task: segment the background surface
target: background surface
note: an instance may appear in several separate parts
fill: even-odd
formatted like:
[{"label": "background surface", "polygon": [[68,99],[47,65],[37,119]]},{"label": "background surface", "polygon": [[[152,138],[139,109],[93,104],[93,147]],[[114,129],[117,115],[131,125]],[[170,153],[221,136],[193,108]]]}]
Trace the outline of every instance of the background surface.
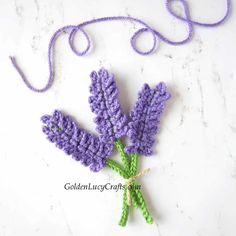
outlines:
[{"label": "background surface", "polygon": [[[47,57],[47,44],[54,31],[59,27],[69,24],[76,24],[88,19],[109,15],[130,15],[142,19],[173,40],[181,40],[186,34],[186,26],[169,15],[165,8],[164,1],[151,0],[147,1],[141,0],[132,1],[84,0],[51,1],[45,0],[0,0],[0,102],[1,106],[0,125],[0,236],[31,235],[55,235],[59,236],[74,235],[117,235],[206,236],[235,236],[236,202],[236,67],[235,63],[236,47],[236,14],[233,8],[228,21],[222,26],[212,29],[195,27],[194,36],[190,43],[177,47],[160,43],[157,52],[148,57],[139,56],[131,50],[129,40],[133,32],[141,26],[126,22],[101,23],[86,28],[94,43],[91,52],[83,58],[77,57],[70,51],[66,33],[58,39],[55,49],[55,82],[48,92],[41,94],[33,93],[27,89],[10,63],[8,56],[14,54],[31,82],[38,87],[43,87],[48,76]],[[161,131],[157,138],[158,143],[155,147],[155,155],[149,158],[141,158],[140,170],[150,166],[151,172],[140,180],[150,209],[155,219],[154,225],[147,225],[138,210],[132,210],[127,228],[122,228],[117,225],[120,216],[122,192],[106,191],[101,193],[94,191],[65,191],[64,186],[65,182],[99,184],[124,182],[121,178],[106,168],[96,175],[66,155],[47,141],[41,131],[40,117],[44,114],[50,114],[56,108],[71,114],[82,126],[95,134],[94,116],[91,112],[87,100],[89,94],[88,87],[90,83],[89,75],[92,70],[98,70],[102,65],[115,74],[120,92],[121,103],[126,113],[130,110],[136,99],[138,91],[145,81],[153,86],[160,81],[166,82],[173,96],[161,120]],[[225,13],[225,0],[193,0],[189,2],[193,18],[201,21],[212,22],[220,18]],[[139,42],[140,48],[149,48],[152,39],[148,34],[142,36]],[[85,42],[79,33],[75,40],[79,49],[83,48]],[[181,9],[178,4],[174,6],[178,12]],[[232,0],[234,8],[236,1]]]}]

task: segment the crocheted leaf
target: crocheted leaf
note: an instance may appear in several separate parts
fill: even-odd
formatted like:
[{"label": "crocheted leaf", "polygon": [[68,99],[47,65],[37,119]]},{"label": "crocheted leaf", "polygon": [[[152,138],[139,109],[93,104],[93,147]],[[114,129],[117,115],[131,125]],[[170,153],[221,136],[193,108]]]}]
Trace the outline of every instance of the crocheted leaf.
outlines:
[{"label": "crocheted leaf", "polygon": [[150,88],[148,84],[144,84],[143,88],[139,93],[138,99],[134,107],[130,113],[131,121],[128,125],[129,129],[127,133],[131,141],[131,145],[124,150],[129,154],[134,153],[138,153],[147,156],[152,154],[152,147],[155,141],[155,135],[158,131],[160,119],[161,114],[164,109],[166,100],[170,99],[170,94],[166,90],[165,83],[161,82],[153,89]]},{"label": "crocheted leaf", "polygon": [[90,166],[91,171],[98,171],[104,167],[106,158],[112,154],[113,150],[113,145],[108,143],[104,143],[99,140],[99,138],[93,135],[82,129],[75,123],[71,117],[65,116],[62,112],[55,110],[52,116],[48,115],[44,115],[41,119],[44,125],[43,127],[43,131],[47,136],[48,140],[56,144],[57,147],[61,149],[67,154],[72,156],[75,160],[82,162],[81,163],[86,166]]},{"label": "crocheted leaf", "polygon": [[104,142],[113,142],[117,138],[119,138],[125,135],[127,131],[126,120],[127,122],[127,117],[123,113],[120,106],[118,98],[118,90],[115,81],[114,76],[109,74],[108,71],[103,68],[97,72],[93,71],[90,76],[91,80],[90,92],[93,95],[89,97],[89,101],[92,112],[93,112],[97,115],[94,121],[97,125],[97,131],[101,134],[100,139]]}]

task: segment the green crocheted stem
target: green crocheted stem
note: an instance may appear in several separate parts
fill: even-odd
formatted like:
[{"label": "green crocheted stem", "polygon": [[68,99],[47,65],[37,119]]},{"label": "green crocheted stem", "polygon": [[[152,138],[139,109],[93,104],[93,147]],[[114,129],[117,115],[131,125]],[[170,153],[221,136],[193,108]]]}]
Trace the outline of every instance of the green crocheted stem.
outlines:
[{"label": "green crocheted stem", "polygon": [[126,225],[128,218],[129,211],[129,207],[126,202],[127,200],[127,189],[125,189],[123,195],[123,199],[122,212],[121,217],[119,223],[119,225],[124,227]]},{"label": "green crocheted stem", "polygon": [[132,188],[131,191],[131,198],[132,204],[134,208],[138,208],[139,206],[139,204],[137,196],[135,190],[134,189],[135,187],[132,183],[131,188]]},{"label": "green crocheted stem", "polygon": [[125,152],[124,149],[124,145],[121,140],[122,139],[117,139],[114,143],[116,148],[120,154],[121,159],[124,166],[125,171],[128,173],[129,171],[129,167],[130,163],[128,162],[130,162],[129,157]]},{"label": "green crocheted stem", "polygon": [[[130,157],[124,152],[124,146],[121,140],[116,140],[114,144],[119,152],[121,157],[122,162],[124,166],[124,168],[122,165],[111,159],[107,159],[105,162],[107,166],[116,172],[122,177],[125,179],[129,179],[131,176],[135,176],[137,174],[138,162],[138,155],[136,154],[131,154]],[[130,186],[130,191],[132,204],[134,208],[140,208],[143,215],[147,223],[151,224],[153,223],[153,219],[148,210],[142,193],[137,184],[138,183],[132,182]],[[127,222],[129,213],[129,207],[127,204],[127,188],[125,188],[123,195],[122,212],[121,217],[119,223],[120,226],[125,226]]]},{"label": "green crocheted stem", "polygon": [[120,164],[113,160],[109,159],[108,158],[105,162],[107,166],[116,172],[125,179],[128,179],[129,177],[129,176]]},{"label": "green crocheted stem", "polygon": [[131,158],[130,163],[130,168],[129,173],[130,171],[130,176],[132,176],[136,175],[137,171],[138,159],[138,155],[136,154],[131,154],[130,157]]},{"label": "green crocheted stem", "polygon": [[[136,154],[131,154],[130,157],[130,167],[129,172],[130,176],[132,176],[136,175],[137,171],[138,161],[138,155]],[[138,208],[139,205],[136,193],[134,190],[135,186],[136,185],[132,184],[131,197],[133,206],[135,207],[133,208]]]},{"label": "green crocheted stem", "polygon": [[147,208],[146,203],[143,196],[141,192],[138,188],[135,188],[135,193],[136,193],[140,208],[145,219],[148,224],[152,224],[153,223],[153,219],[149,212]]},{"label": "green crocheted stem", "polygon": [[[127,174],[128,172],[129,177],[135,175],[137,171],[137,162],[138,164],[137,158],[138,158],[137,154],[131,154],[131,158],[125,153],[124,148],[124,144],[123,144],[121,139],[117,139],[114,143],[116,148],[120,154],[121,159],[125,170]],[[132,184],[131,189],[131,195],[132,203],[135,208],[138,208],[138,203],[136,194],[133,188],[134,188]]]}]

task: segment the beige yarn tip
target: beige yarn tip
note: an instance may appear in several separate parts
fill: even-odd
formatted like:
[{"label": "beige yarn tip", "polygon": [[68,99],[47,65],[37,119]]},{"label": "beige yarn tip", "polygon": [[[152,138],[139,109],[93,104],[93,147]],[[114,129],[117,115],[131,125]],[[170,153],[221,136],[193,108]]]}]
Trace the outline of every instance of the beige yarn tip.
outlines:
[{"label": "beige yarn tip", "polygon": [[126,199],[127,197],[126,202],[129,207],[130,206],[132,205],[131,196],[131,192],[130,190],[132,182],[137,179],[141,177],[146,174],[146,173],[150,171],[150,168],[146,168],[148,169],[145,169],[137,174],[137,175],[132,176],[127,180],[126,185],[127,190],[126,195]]}]

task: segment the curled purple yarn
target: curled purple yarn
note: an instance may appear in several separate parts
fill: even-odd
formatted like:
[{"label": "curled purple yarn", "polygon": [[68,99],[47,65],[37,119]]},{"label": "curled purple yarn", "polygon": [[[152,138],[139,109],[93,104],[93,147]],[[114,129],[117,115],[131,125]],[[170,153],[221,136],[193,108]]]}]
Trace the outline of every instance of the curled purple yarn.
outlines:
[{"label": "curled purple yarn", "polygon": [[[35,88],[26,78],[22,70],[21,70],[14,57],[10,56],[10,59],[14,67],[17,71],[25,84],[29,89],[35,92],[45,92],[52,86],[53,82],[54,71],[53,66],[53,55],[52,50],[56,40],[59,35],[65,31],[69,31],[69,43],[70,47],[75,54],[79,56],[84,56],[89,50],[91,46],[91,42],[88,35],[84,30],[83,27],[91,24],[108,21],[128,21],[135,22],[143,26],[141,29],[137,30],[131,38],[131,46],[135,52],[141,55],[148,55],[155,51],[157,43],[157,40],[162,41],[168,44],[173,45],[181,45],[186,43],[192,38],[194,25],[205,27],[214,27],[219,25],[223,23],[230,14],[231,4],[231,0],[226,0],[227,9],[225,15],[221,19],[216,22],[212,23],[203,23],[192,20],[190,14],[188,5],[186,0],[166,0],[165,4],[168,11],[171,15],[180,20],[185,22],[188,26],[188,33],[185,39],[178,41],[174,41],[170,40],[158,31],[154,29],[142,20],[133,17],[127,16],[118,16],[104,17],[91,20],[83,22],[77,25],[68,25],[58,29],[52,36],[49,42],[48,49],[48,55],[49,77],[47,83],[43,88],[39,89]],[[135,42],[138,36],[145,32],[150,32],[153,36],[153,45],[150,49],[146,51],[142,51],[138,49]],[[77,51],[74,46],[73,41],[74,36],[78,31],[83,34],[87,41],[87,45],[85,49],[81,52]],[[171,9],[171,3],[175,1],[179,1],[182,5],[184,10],[184,16],[179,16]]]},{"label": "curled purple yarn", "polygon": [[44,115],[41,119],[44,125],[43,128],[43,132],[47,135],[47,139],[51,142],[55,143],[57,147],[63,150],[66,154],[71,155],[76,160],[81,162],[84,166],[89,166],[92,171],[96,172],[102,169],[105,165],[105,161],[113,152],[113,144],[105,143],[100,141],[98,137],[95,136],[82,129],[75,123],[71,117],[65,116],[62,112],[55,110],[52,116],[48,115]]},{"label": "curled purple yarn", "polygon": [[118,90],[115,82],[114,75],[110,75],[108,71],[102,68],[97,72],[93,71],[90,76],[91,78],[90,92],[93,95],[89,97],[89,101],[92,112],[93,112],[97,115],[94,121],[97,125],[97,130],[100,134],[100,139],[104,142],[112,142],[117,139],[125,135],[127,131],[126,120],[127,122],[127,117],[122,112],[118,97]]},{"label": "curled purple yarn", "polygon": [[[157,37],[159,37],[155,34],[156,33],[148,28],[142,28],[140,29],[134,33],[131,39],[131,45],[134,51],[139,54],[142,55],[148,55],[150,54],[156,49],[157,45]],[[153,38],[153,45],[150,49],[146,51],[142,51],[138,49],[135,45],[136,45],[136,40],[139,35],[143,33],[144,32],[150,32],[152,34]]]},{"label": "curled purple yarn", "polygon": [[134,107],[130,113],[131,121],[128,125],[129,129],[127,134],[131,141],[131,145],[125,148],[125,151],[129,154],[133,153],[137,153],[143,155],[148,156],[152,154],[152,147],[155,141],[155,136],[158,131],[158,125],[160,121],[160,116],[164,109],[166,100],[170,99],[170,94],[166,91],[166,86],[162,81],[153,89],[150,88],[148,84],[144,84],[143,89],[139,92],[138,99]]}]

